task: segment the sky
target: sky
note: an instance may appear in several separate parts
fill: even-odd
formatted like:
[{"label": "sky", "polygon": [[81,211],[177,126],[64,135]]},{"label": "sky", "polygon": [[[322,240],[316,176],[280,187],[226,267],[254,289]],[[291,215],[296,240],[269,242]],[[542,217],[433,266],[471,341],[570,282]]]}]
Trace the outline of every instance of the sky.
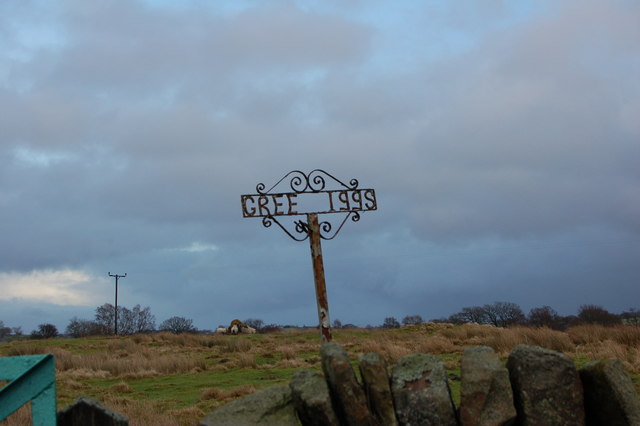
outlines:
[{"label": "sky", "polygon": [[[114,302],[115,280],[107,274],[128,274],[118,282],[118,306],[150,308],[158,324],[174,315],[190,318],[199,329],[214,329],[235,319],[259,318],[266,324],[314,325],[318,322],[309,242],[294,241],[276,226],[265,228],[259,218],[243,218],[239,196],[254,193],[259,182],[269,187],[291,171],[322,169],[346,183],[353,179],[376,192],[377,210],[364,212],[358,222],[347,222],[335,239],[322,242],[330,319],[361,326],[381,324],[389,316],[421,315],[425,320],[446,317],[466,307],[502,301],[517,303],[525,311],[548,304],[563,315],[576,314],[581,304],[598,304],[615,314],[640,305],[640,3],[634,0],[429,1],[335,0],[185,0],[180,2],[149,0],[8,0],[0,2],[0,321],[29,333],[43,323],[53,323],[62,333],[72,317],[93,319],[96,307]],[[320,220],[337,220],[339,215],[323,215]]]}]

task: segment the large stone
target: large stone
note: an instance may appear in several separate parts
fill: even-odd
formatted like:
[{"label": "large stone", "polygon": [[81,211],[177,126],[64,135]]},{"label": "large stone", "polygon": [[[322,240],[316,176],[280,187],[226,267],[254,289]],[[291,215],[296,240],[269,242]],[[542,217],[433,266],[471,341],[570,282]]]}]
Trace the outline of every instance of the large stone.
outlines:
[{"label": "large stone", "polygon": [[322,344],[321,349],[322,366],[331,394],[334,408],[341,422],[347,425],[375,425],[376,423],[368,407],[366,397],[364,391],[357,380],[348,358],[346,351],[340,345],[330,342]]},{"label": "large stone", "polygon": [[517,423],[524,425],[585,425],[583,392],[579,374],[572,360],[566,355],[553,351],[535,346],[519,345],[510,354],[507,364],[514,394],[514,400],[518,416]]},{"label": "large stone", "polygon": [[503,366],[492,348],[483,346],[464,349],[461,361],[461,398],[459,414],[461,426],[468,426],[511,425],[515,420],[517,415],[513,401],[513,394],[507,368]]},{"label": "large stone", "polygon": [[290,386],[295,407],[302,425],[307,426],[339,426],[339,422],[337,416],[333,410],[331,398],[327,384],[322,374],[309,370],[297,370],[294,373],[290,382]]},{"label": "large stone", "polygon": [[200,422],[200,426],[242,426],[261,425],[284,426],[298,426],[299,422],[297,418],[289,385],[278,385],[262,389],[252,394],[223,406],[210,413]]},{"label": "large stone", "polygon": [[76,425],[91,426],[129,426],[128,419],[124,416],[109,409],[101,405],[97,400],[86,397],[80,397],[74,403],[57,413],[57,424],[60,426],[72,426]]},{"label": "large stone", "polygon": [[580,376],[582,380],[584,391],[585,407],[588,425],[616,425],[625,426],[629,425],[640,426],[640,400],[629,375],[621,361],[614,359],[588,362],[580,371]]},{"label": "large stone", "polygon": [[379,424],[387,426],[394,426],[398,424],[395,413],[386,365],[383,359],[376,353],[363,354],[359,359],[359,368],[371,412]]},{"label": "large stone", "polygon": [[434,355],[424,354],[410,354],[400,359],[392,369],[391,386],[397,418],[401,425],[433,425],[444,426],[457,424],[455,409],[452,400],[443,361]]}]

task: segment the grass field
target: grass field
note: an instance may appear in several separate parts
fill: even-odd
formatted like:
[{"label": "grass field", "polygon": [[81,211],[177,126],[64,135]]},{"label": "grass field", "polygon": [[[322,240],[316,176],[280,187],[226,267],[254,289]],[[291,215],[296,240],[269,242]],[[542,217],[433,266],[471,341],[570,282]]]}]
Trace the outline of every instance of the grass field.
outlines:
[{"label": "grass field", "polygon": [[[319,333],[315,330],[292,329],[276,333],[232,336],[178,335],[163,333],[116,337],[101,337],[73,339],[26,340],[0,344],[0,357],[48,353],[55,354],[58,409],[64,408],[80,396],[89,396],[97,399],[104,405],[129,417],[131,425],[195,425],[208,411],[269,385],[287,383],[296,369],[305,368],[320,370]],[[636,389],[640,391],[640,327],[624,326],[609,328],[593,325],[573,327],[565,332],[525,327],[503,328],[473,324],[460,325],[425,323],[396,329],[342,329],[333,331],[334,340],[347,350],[355,365],[360,354],[370,352],[380,353],[390,365],[406,354],[417,352],[432,353],[442,357],[449,374],[450,384],[456,403],[459,397],[460,357],[464,347],[482,345],[492,346],[504,361],[512,349],[519,344],[533,344],[565,353],[574,359],[578,367],[591,360],[617,357],[623,362],[632,376]],[[29,411],[27,406],[0,424],[9,426],[27,424]]]}]

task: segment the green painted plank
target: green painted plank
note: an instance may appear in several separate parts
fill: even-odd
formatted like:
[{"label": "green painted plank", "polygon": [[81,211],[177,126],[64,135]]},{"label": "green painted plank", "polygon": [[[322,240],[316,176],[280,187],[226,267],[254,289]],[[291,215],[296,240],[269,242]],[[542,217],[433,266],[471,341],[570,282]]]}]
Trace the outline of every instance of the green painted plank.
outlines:
[{"label": "green painted plank", "polygon": [[50,426],[56,424],[55,362],[52,354],[15,357],[0,358],[0,378],[11,381],[0,390],[0,420],[4,419],[10,415],[26,403],[32,400],[32,417],[34,425]]},{"label": "green painted plank", "polygon": [[42,355],[33,355],[9,357],[4,357],[0,358],[0,380],[14,380],[32,368],[39,362],[51,355],[47,354]]}]

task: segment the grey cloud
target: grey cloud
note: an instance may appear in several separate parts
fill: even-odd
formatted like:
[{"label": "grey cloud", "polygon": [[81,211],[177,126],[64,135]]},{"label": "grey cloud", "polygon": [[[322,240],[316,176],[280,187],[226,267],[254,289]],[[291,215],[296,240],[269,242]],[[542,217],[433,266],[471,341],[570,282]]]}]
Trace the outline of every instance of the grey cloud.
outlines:
[{"label": "grey cloud", "polygon": [[[314,321],[314,307],[308,246],[290,241],[281,231],[241,217],[239,195],[254,192],[257,182],[274,183],[292,168],[308,171],[318,167],[377,190],[379,210],[345,226],[340,237],[324,246],[331,307],[343,322],[379,323],[387,314],[441,316],[467,305],[511,298],[520,304],[554,304],[541,296],[550,291],[568,314],[579,304],[603,300],[620,310],[631,296],[630,277],[638,276],[632,248],[639,232],[638,129],[633,120],[638,107],[637,66],[637,6],[619,2],[589,2],[582,6],[568,4],[507,25],[477,25],[471,33],[483,36],[471,46],[436,60],[421,60],[432,33],[417,32],[418,45],[399,40],[397,56],[416,56],[417,68],[378,68],[370,62],[381,48],[375,25],[366,26],[353,19],[368,3],[351,5],[348,19],[337,12],[319,13],[288,1],[224,16],[195,8],[169,10],[121,1],[108,3],[70,2],[51,16],[65,31],[64,44],[44,45],[19,61],[0,54],[0,101],[0,219],[4,244],[0,246],[0,268],[6,271],[65,266],[87,268],[99,276],[116,266],[130,273],[126,305],[149,304],[159,317],[188,314],[177,309],[188,305],[201,326],[213,327],[234,317],[262,316],[268,322]],[[512,250],[514,245],[556,244],[565,238],[570,247],[592,244],[578,253],[554,248],[543,253]],[[175,249],[196,243],[220,246],[215,253],[182,252]],[[0,17],[1,36],[18,47],[20,38]],[[459,32],[468,22],[464,16],[448,24],[446,13],[439,18]],[[498,4],[486,16],[513,16]],[[620,295],[607,294],[597,283],[611,282]],[[26,10],[20,15],[27,23],[37,20]],[[572,299],[582,284],[587,291]],[[613,249],[607,243],[625,241]]]},{"label": "grey cloud", "polygon": [[[63,50],[54,57],[44,55],[20,71],[29,73],[51,68],[48,75],[41,76],[47,84],[72,88],[84,88],[96,95],[127,97],[142,95],[156,97],[177,90],[203,90],[203,86],[235,84],[238,77],[249,80],[272,69],[287,72],[352,63],[362,60],[369,48],[369,30],[339,17],[314,15],[303,12],[291,4],[253,9],[228,17],[217,16],[205,9],[165,10],[145,7],[139,2],[118,1],[107,3],[95,3],[69,2],[63,18],[68,41]],[[53,67],[46,66],[49,61],[55,61]]]}]

